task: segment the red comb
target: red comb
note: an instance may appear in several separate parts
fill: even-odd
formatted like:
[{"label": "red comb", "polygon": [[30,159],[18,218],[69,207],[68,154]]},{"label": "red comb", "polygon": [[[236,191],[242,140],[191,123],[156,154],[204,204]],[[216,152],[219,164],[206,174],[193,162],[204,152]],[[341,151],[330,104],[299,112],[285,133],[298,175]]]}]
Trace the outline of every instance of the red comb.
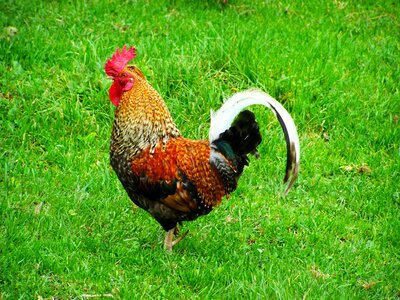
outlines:
[{"label": "red comb", "polygon": [[120,52],[118,47],[116,51],[113,55],[111,59],[109,59],[105,65],[105,71],[108,76],[112,77],[116,77],[123,69],[129,61],[136,57],[136,52],[135,54],[136,49],[131,46],[130,46],[128,50],[127,49],[125,45]]}]

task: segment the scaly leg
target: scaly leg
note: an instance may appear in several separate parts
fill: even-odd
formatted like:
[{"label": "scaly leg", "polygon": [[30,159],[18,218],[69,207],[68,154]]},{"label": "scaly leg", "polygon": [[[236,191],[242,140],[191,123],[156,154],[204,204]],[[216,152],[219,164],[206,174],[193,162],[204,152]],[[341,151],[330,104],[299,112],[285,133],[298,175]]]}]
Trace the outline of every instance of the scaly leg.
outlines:
[{"label": "scaly leg", "polygon": [[164,243],[164,247],[167,251],[171,251],[173,246],[180,242],[188,233],[190,231],[187,231],[175,240],[173,240],[174,234],[175,236],[178,232],[178,228],[176,227],[174,227],[167,232],[166,235]]}]

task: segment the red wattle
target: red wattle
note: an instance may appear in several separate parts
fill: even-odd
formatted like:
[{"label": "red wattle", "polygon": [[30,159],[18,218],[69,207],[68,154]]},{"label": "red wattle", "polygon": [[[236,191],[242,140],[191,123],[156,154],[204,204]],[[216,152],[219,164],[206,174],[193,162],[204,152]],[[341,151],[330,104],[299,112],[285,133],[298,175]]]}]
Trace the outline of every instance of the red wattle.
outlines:
[{"label": "red wattle", "polygon": [[114,81],[110,88],[109,93],[109,95],[110,99],[113,104],[113,105],[118,106],[122,96],[123,86],[122,88],[118,82],[119,81]]}]

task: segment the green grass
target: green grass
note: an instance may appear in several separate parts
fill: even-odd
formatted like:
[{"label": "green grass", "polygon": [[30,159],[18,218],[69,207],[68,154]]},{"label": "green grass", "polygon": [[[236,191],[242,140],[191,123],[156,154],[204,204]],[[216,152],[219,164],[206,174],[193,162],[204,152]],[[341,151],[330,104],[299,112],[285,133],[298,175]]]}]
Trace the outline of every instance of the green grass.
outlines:
[{"label": "green grass", "polygon": [[[230,0],[226,6],[217,0],[199,1],[142,1],[30,1],[3,1],[0,7],[0,299],[85,298],[87,294],[98,298],[223,299],[398,299],[400,295],[400,102],[400,4],[396,1],[267,1]],[[163,232],[160,226],[145,213],[132,205],[109,165],[108,150],[114,108],[108,98],[109,81],[102,68],[114,49],[131,43],[138,48],[137,64],[164,98],[184,136],[198,139],[208,137],[209,109],[217,109],[224,99],[236,91],[255,86],[265,90],[282,102],[291,113],[298,127],[302,152],[300,177],[288,197],[282,198],[282,181],[286,155],[282,132],[272,114],[262,109],[255,109],[264,138],[260,149],[262,160],[252,160],[235,193],[210,215],[183,225],[191,233],[169,254],[162,249]],[[8,34],[9,26],[19,29],[15,37]]]}]

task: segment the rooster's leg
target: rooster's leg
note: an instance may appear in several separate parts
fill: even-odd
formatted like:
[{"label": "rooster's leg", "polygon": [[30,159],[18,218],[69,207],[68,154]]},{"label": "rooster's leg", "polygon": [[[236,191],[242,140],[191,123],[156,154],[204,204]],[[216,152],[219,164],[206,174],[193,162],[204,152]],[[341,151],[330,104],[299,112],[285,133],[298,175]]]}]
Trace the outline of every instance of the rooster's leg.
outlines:
[{"label": "rooster's leg", "polygon": [[173,240],[174,235],[178,232],[178,228],[176,227],[175,227],[167,231],[164,243],[164,247],[167,251],[171,251],[173,246],[180,242],[188,233],[188,231],[187,231],[175,240]]}]

